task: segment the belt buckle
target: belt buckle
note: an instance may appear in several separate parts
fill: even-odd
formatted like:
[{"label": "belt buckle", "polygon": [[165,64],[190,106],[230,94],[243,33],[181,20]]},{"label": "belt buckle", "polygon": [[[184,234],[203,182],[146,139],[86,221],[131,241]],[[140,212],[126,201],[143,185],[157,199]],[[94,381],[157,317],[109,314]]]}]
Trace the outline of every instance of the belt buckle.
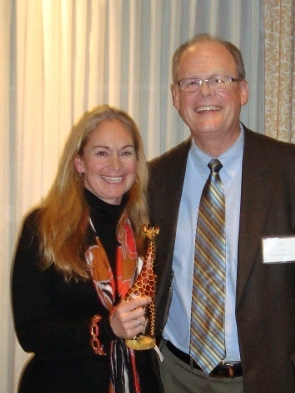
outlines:
[{"label": "belt buckle", "polygon": [[214,374],[214,369],[209,375],[214,378],[218,378],[222,379],[229,378],[234,379],[235,377],[235,363],[221,363],[218,367],[220,366],[223,367],[223,370],[221,369],[220,368],[218,373],[217,369]]},{"label": "belt buckle", "polygon": [[229,376],[232,380],[234,377],[234,367],[231,365],[230,364],[228,371],[229,369]]},{"label": "belt buckle", "polygon": [[237,365],[241,362],[230,362],[222,364],[227,367],[228,367],[229,375],[229,376],[231,379],[235,378],[235,365]]}]

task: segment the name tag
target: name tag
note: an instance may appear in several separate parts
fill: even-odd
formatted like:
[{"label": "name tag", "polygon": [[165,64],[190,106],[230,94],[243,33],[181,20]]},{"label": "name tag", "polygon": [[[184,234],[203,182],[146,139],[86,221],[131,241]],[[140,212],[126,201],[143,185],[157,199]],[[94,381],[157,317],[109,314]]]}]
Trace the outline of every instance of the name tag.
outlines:
[{"label": "name tag", "polygon": [[264,263],[284,263],[295,262],[295,236],[289,236],[285,237],[272,237],[262,238],[263,262]]}]

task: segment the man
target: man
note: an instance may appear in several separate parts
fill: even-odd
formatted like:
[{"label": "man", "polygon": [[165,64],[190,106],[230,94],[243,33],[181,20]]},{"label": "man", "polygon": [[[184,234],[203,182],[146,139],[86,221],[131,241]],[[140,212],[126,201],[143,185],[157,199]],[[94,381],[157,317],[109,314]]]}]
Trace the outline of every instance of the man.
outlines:
[{"label": "man", "polygon": [[[156,299],[157,335],[164,338],[161,343],[164,361],[160,363],[161,375],[166,393],[186,392],[193,393],[221,392],[225,393],[295,393],[295,170],[295,146],[279,142],[249,130],[239,120],[241,107],[248,102],[248,89],[241,52],[231,43],[203,34],[182,45],[174,54],[172,67],[173,81],[171,88],[174,106],[190,129],[191,135],[189,139],[150,163],[151,177],[149,189],[152,222],[160,226],[160,232],[156,239],[156,265],[158,280]],[[221,358],[218,364],[206,369],[202,357],[195,353],[194,345],[199,345],[201,353],[203,345],[200,340],[195,338],[195,333],[201,336],[200,329],[192,316],[192,293],[200,277],[198,270],[199,259],[197,247],[200,235],[196,235],[202,191],[210,172],[208,164],[212,159],[217,160],[225,205],[225,271],[223,321],[216,335],[222,332],[222,343]],[[194,295],[194,302],[199,300],[200,295]]]}]

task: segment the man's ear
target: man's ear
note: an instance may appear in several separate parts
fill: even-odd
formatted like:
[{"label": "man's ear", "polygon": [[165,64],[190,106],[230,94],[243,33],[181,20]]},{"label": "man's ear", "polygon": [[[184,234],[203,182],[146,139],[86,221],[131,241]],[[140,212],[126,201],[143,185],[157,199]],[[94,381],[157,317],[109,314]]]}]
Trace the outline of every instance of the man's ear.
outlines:
[{"label": "man's ear", "polygon": [[170,89],[171,89],[173,104],[176,109],[179,110],[179,90],[177,85],[175,84],[171,84]]},{"label": "man's ear", "polygon": [[243,106],[247,104],[249,96],[249,91],[248,82],[244,80],[243,80],[239,82],[241,105]]}]

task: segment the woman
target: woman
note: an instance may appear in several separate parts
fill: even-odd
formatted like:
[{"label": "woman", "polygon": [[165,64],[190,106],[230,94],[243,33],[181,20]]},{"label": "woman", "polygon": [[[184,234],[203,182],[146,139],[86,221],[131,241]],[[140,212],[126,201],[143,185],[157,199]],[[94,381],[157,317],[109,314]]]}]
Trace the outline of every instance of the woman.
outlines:
[{"label": "woman", "polygon": [[143,224],[148,223],[147,205],[145,196],[148,175],[141,137],[133,120],[123,111],[104,105],[85,113],[70,134],[63,153],[56,178],[45,200],[26,218],[16,253],[12,287],[15,327],[19,341],[25,351],[35,353],[23,372],[18,393],[129,392],[159,392],[151,360],[152,351],[132,351],[125,346],[124,339],[133,337],[142,332],[145,324],[144,306],[150,304],[151,298],[141,297],[125,303],[123,299],[139,269],[138,262],[145,253],[146,242],[142,230]]}]

